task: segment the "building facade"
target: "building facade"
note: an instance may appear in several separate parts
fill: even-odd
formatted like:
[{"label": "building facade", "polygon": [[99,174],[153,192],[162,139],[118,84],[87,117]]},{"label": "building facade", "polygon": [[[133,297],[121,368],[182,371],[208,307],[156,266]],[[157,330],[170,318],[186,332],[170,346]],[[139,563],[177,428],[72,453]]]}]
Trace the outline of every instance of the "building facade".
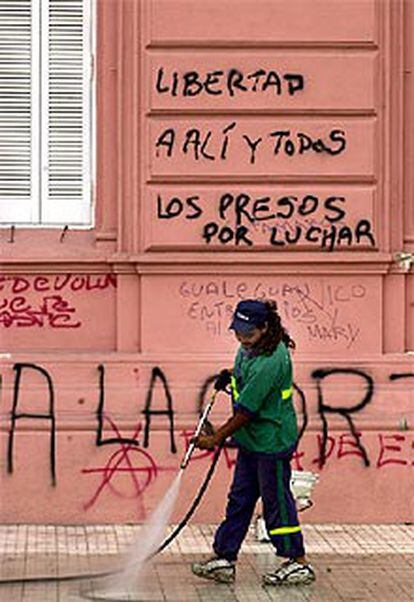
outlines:
[{"label": "building facade", "polygon": [[[93,61],[83,59],[83,96],[53,133],[53,116],[59,113],[59,77],[69,77],[77,58],[70,58],[53,73],[54,40],[49,36],[49,86],[56,82],[57,105],[42,106],[43,79],[35,92],[40,112],[47,110],[49,141],[38,172],[47,173],[55,157],[55,175],[49,178],[49,197],[40,177],[38,207],[47,197],[50,209],[14,215],[15,201],[4,193],[0,235],[1,513],[1,522],[81,523],[139,521],[155,506],[175,474],[202,406],[209,398],[214,374],[231,364],[237,343],[227,329],[233,306],[243,298],[273,298],[294,341],[295,399],[302,435],[292,468],[320,473],[313,506],[303,518],[311,522],[401,522],[414,520],[413,483],[414,449],[414,280],[413,123],[414,6],[401,0],[225,0],[99,0],[93,5],[78,1]],[[222,516],[235,450],[226,449],[195,520],[216,521]],[[211,454],[197,451],[185,472],[176,515],[177,520],[194,497],[211,463]],[[73,200],[65,179],[75,163],[78,151],[70,125],[80,113],[83,156],[79,200]],[[229,399],[221,393],[213,411],[213,422],[224,420],[231,410]],[[68,151],[60,169],[59,136],[70,128],[64,142]],[[67,46],[64,57],[78,34],[69,29]],[[32,163],[39,156],[31,146]]]}]

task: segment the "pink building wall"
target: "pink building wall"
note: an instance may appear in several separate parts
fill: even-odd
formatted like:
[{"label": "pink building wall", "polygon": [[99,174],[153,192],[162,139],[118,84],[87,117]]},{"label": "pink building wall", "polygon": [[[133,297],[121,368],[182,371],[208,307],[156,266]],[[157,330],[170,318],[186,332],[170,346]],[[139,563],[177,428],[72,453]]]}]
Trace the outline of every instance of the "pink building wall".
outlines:
[{"label": "pink building wall", "polygon": [[[295,355],[295,397],[300,423],[307,425],[292,467],[320,472],[314,507],[303,516],[309,522],[389,522],[414,520],[413,491],[414,441],[414,279],[409,267],[395,260],[398,252],[414,252],[413,153],[413,87],[412,80],[414,11],[410,2],[369,0],[312,0],[202,0],[97,0],[97,148],[96,225],[92,231],[16,230],[13,244],[8,231],[1,231],[0,324],[1,490],[0,521],[70,523],[140,521],[157,502],[176,472],[202,400],[209,397],[209,378],[231,362],[237,345],[227,330],[231,309],[239,299],[254,296],[276,298],[283,318],[298,346]],[[235,452],[227,449],[195,520],[210,521],[221,518]],[[183,515],[209,467],[210,455],[198,452],[187,470],[175,519]],[[214,421],[222,421],[231,409],[225,397],[214,408]],[[184,95],[184,73],[189,82]]]}]

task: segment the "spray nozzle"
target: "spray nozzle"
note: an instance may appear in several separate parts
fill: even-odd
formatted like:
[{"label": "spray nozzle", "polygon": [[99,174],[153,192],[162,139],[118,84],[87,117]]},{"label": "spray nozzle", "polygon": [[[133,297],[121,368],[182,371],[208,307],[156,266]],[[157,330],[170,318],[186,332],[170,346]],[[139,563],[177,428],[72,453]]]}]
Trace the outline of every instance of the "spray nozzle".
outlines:
[{"label": "spray nozzle", "polygon": [[215,401],[218,390],[215,389],[208,404],[206,405],[195,430],[192,440],[189,445],[182,461],[180,465],[180,469],[184,470],[187,466],[195,449],[195,441],[200,434],[208,418],[208,416]]}]

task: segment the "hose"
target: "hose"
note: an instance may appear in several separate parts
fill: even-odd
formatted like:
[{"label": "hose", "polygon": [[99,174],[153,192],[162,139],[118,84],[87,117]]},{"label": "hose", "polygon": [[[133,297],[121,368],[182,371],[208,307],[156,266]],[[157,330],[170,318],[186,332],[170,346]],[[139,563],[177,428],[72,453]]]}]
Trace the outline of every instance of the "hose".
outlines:
[{"label": "hose", "polygon": [[186,525],[194,513],[199,504],[214,473],[220,454],[223,444],[217,448],[214,456],[206,476],[192,504],[184,517],[169,536],[164,541],[160,546],[149,558],[152,558],[165,549],[179,534]]},{"label": "hose", "polygon": [[[153,558],[167,547],[179,534],[186,525],[199,505],[213,475],[223,446],[223,443],[216,450],[208,471],[204,480],[200,487],[192,504],[182,520],[168,536],[155,552],[148,557],[148,560]],[[118,574],[122,571],[107,571],[107,572],[76,574],[71,574],[59,576],[43,576],[15,578],[0,579],[0,585],[8,585],[21,583],[54,582],[59,582],[102,578]]]}]

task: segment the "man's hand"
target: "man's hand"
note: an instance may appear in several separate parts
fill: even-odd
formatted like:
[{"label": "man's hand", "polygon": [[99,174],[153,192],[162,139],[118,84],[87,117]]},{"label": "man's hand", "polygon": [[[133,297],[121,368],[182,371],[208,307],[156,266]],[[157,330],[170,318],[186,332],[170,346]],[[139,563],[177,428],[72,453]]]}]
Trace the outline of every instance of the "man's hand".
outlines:
[{"label": "man's hand", "polygon": [[230,384],[231,380],[231,375],[232,375],[231,371],[227,369],[223,369],[218,375],[215,381],[214,386],[215,390],[218,391],[226,391],[227,386]]},{"label": "man's hand", "polygon": [[196,438],[192,438],[191,440],[198,448],[212,450],[217,446],[222,444],[230,436],[236,431],[247,424],[252,419],[241,411],[237,410],[233,416],[213,434],[209,435],[201,434]]},{"label": "man's hand", "polygon": [[191,440],[191,442],[194,442],[197,448],[201,449],[212,450],[220,443],[217,439],[216,434],[211,435],[207,435],[201,434],[196,438]]}]

